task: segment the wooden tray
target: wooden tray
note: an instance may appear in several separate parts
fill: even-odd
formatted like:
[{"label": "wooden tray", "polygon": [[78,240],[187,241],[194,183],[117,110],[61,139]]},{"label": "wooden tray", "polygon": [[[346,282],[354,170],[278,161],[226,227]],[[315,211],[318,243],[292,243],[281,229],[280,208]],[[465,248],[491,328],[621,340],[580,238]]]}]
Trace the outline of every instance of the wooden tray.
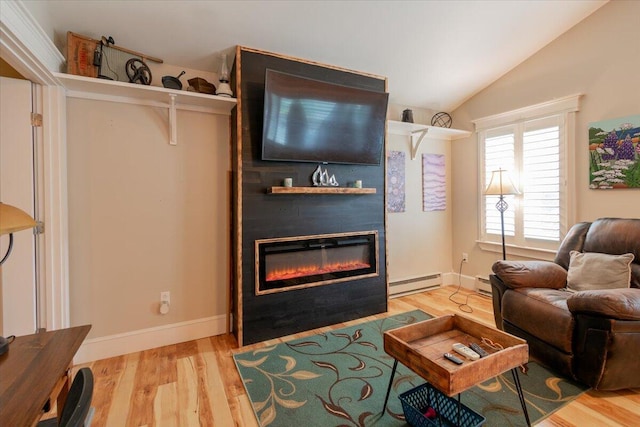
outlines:
[{"label": "wooden tray", "polygon": [[[385,351],[447,395],[452,396],[511,369],[528,362],[528,346],[526,341],[497,329],[486,326],[460,315],[447,315],[384,332],[384,347]],[[471,361],[452,351],[452,343],[460,342],[468,346],[472,342],[477,343],[490,354],[476,361]],[[461,365],[456,365],[442,356],[446,352],[452,353],[465,362]],[[502,347],[502,350],[492,348],[482,342],[482,338]]]}]

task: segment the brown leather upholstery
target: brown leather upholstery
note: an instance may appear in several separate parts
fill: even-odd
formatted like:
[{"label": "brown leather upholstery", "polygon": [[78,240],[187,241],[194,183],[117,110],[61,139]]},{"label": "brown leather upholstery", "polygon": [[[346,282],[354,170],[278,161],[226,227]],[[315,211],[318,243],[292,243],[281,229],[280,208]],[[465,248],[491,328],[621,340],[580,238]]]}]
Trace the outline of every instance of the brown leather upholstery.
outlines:
[{"label": "brown leather upholstery", "polygon": [[[567,307],[567,299],[571,294],[565,291],[540,288],[522,288],[505,294],[503,301],[503,319],[519,327],[523,330],[553,346],[567,353],[571,353],[574,324],[573,317]],[[521,310],[523,306],[527,306],[526,310]]]},{"label": "brown leather upholstery", "polygon": [[[640,219],[601,218],[595,221],[576,224],[561,243],[553,263],[542,261],[497,261],[492,268],[494,273],[490,278],[493,290],[494,315],[497,327],[526,339],[529,343],[531,356],[562,374],[570,376],[597,389],[608,390],[640,387],[640,272]],[[631,265],[630,288],[573,292],[564,291],[571,250],[612,254],[634,253],[635,258]]]},{"label": "brown leather upholstery", "polygon": [[559,289],[566,287],[567,271],[556,264],[544,261],[520,261],[500,262],[495,262],[493,272],[503,280],[508,281],[510,288],[530,287]]},{"label": "brown leather upholstery", "polygon": [[640,321],[640,296],[636,289],[629,288],[630,289],[600,290],[583,291],[573,294],[568,300],[568,309],[574,314],[582,314],[608,317],[612,319],[625,320],[635,320]]},{"label": "brown leather upholstery", "polygon": [[621,219],[606,218],[595,221],[589,228],[581,252],[597,252],[616,255],[630,253],[634,253],[634,259],[631,266],[632,270],[631,287],[640,288],[640,226],[638,226],[640,219]]}]

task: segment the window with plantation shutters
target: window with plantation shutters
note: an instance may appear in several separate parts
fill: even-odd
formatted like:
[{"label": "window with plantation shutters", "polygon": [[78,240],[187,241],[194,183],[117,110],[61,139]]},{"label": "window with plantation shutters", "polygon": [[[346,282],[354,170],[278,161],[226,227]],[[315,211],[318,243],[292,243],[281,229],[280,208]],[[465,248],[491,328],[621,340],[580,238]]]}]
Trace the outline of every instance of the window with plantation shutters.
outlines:
[{"label": "window with plantation shutters", "polygon": [[522,142],[522,162],[521,185],[523,197],[522,203],[523,231],[525,239],[539,239],[560,242],[560,183],[560,143],[559,126],[556,122],[560,119],[556,116],[548,119],[525,122]]},{"label": "window with plantation shutters", "polygon": [[[489,183],[493,170],[503,169],[509,172],[514,170],[515,152],[515,140],[513,126],[499,129],[493,129],[487,132],[487,136],[485,140],[485,159],[484,182]],[[495,206],[499,199],[499,196],[489,196],[485,196],[486,200],[484,211],[485,217],[485,232],[490,234],[501,235],[501,222],[500,213]],[[511,208],[504,211],[504,230],[506,236],[514,236],[515,230],[515,225],[514,196],[508,194],[504,199]]]},{"label": "window with plantation shutters", "polygon": [[535,256],[526,252],[539,250],[547,252],[555,250],[566,233],[572,217],[572,201],[568,196],[573,193],[566,190],[570,181],[571,165],[567,164],[567,159],[573,159],[574,114],[578,109],[578,95],[474,121],[478,133],[480,153],[480,214],[479,240],[481,248],[496,251],[501,247],[496,245],[501,241],[501,226],[500,213],[496,207],[499,196],[483,194],[494,170],[506,170],[520,194],[503,196],[509,207],[504,213],[504,232],[508,250],[522,255]]}]

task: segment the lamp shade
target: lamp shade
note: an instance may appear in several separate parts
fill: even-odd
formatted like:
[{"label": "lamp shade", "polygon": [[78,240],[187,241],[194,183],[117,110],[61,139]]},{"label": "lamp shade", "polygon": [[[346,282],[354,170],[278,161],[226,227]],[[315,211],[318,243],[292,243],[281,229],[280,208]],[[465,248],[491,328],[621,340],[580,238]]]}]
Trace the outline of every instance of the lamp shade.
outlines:
[{"label": "lamp shade", "polygon": [[37,222],[28,214],[22,210],[11,205],[0,202],[0,236],[35,227]]},{"label": "lamp shade", "polygon": [[485,195],[512,195],[519,194],[518,190],[513,183],[507,171],[500,169],[492,171],[492,174],[489,183],[484,192]]}]

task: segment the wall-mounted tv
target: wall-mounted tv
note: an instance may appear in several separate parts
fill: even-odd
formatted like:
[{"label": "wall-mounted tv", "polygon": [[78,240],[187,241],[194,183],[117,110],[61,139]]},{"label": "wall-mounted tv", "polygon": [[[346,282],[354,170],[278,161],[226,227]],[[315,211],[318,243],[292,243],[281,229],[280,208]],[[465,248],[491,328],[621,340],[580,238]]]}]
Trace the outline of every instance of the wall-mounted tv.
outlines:
[{"label": "wall-mounted tv", "polygon": [[262,160],[373,165],[379,165],[383,154],[388,97],[388,93],[365,90],[302,77],[267,69],[265,79],[265,91],[262,146]]}]

